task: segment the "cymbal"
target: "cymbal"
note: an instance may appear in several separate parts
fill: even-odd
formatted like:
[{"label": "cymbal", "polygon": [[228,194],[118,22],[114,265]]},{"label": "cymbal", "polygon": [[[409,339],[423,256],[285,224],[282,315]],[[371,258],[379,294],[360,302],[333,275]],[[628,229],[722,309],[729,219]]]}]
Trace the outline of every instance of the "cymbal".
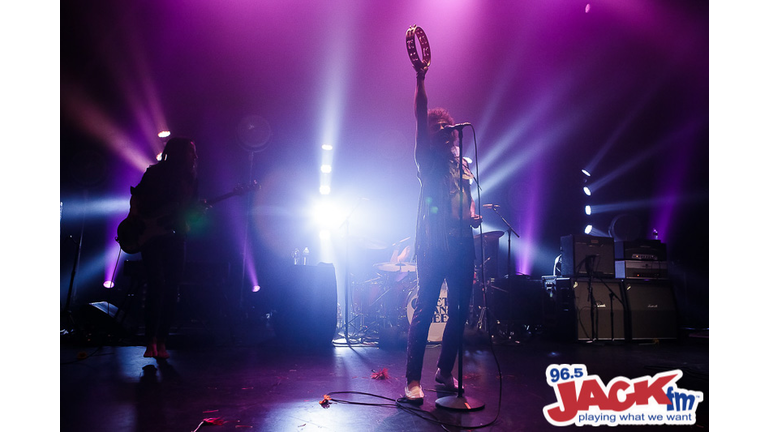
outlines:
[{"label": "cymbal", "polygon": [[385,262],[383,263],[378,263],[373,266],[379,270],[389,272],[416,272],[416,265],[412,263],[399,263]]},{"label": "cymbal", "polygon": [[[504,234],[504,232],[502,231],[490,231],[492,232],[487,232],[483,233],[483,235],[486,239],[490,239],[493,240],[501,238]],[[480,239],[481,236],[479,234],[474,236],[475,239]]]}]

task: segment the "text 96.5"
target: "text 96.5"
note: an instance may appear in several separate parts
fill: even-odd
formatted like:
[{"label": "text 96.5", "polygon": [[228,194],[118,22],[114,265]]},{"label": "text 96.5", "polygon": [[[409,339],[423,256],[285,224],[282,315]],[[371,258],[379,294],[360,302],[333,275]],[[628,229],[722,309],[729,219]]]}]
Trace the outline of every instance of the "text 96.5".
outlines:
[{"label": "text 96.5", "polygon": [[581,379],[587,375],[587,370],[586,366],[581,364],[573,365],[566,364],[560,365],[553,365],[548,366],[546,373],[548,382],[551,385],[566,381]]}]

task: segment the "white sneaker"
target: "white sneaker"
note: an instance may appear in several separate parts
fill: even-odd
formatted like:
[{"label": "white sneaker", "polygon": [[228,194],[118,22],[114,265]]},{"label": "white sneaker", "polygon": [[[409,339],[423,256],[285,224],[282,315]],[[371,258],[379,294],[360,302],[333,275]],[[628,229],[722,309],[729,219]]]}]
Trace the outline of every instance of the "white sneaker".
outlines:
[{"label": "white sneaker", "polygon": [[409,403],[419,404],[419,405],[423,403],[424,393],[421,385],[416,381],[413,381],[410,385],[405,386],[405,397]]},{"label": "white sneaker", "polygon": [[444,385],[447,390],[454,391],[458,391],[458,381],[453,377],[451,373],[449,373],[446,375],[442,374],[441,370],[438,368],[435,375],[435,380],[436,382]]}]

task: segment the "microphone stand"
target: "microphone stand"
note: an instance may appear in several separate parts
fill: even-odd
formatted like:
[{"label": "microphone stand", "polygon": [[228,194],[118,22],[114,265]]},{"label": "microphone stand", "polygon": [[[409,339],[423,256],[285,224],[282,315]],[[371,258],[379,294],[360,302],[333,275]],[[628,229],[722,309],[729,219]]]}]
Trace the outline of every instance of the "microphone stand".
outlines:
[{"label": "microphone stand", "polygon": [[[253,201],[252,194],[248,194],[246,213],[245,233],[243,239],[243,246],[241,268],[241,280],[240,284],[238,305],[240,314],[246,313],[244,305],[245,299],[245,295],[246,267],[248,263],[250,244],[250,232],[252,228],[252,215]],[[249,153],[249,171],[248,178],[249,182],[253,182],[254,162],[254,150]]]},{"label": "microphone stand", "polygon": [[[63,322],[61,324],[65,326],[62,333],[74,332],[76,329],[76,325],[71,308],[73,300],[76,296],[76,289],[75,284],[76,274],[79,270],[84,233],[85,218],[83,214],[81,214],[80,236],[76,242],[70,234],[69,238],[75,245],[75,254],[66,301],[62,314]],[[87,190],[84,190],[83,193],[85,202],[87,203],[89,195]]]},{"label": "microphone stand", "polygon": [[[614,299],[617,300],[624,310],[626,310],[626,308],[623,301],[603,279],[598,276],[598,279],[603,283],[609,292],[610,304],[610,315],[611,337],[611,342],[615,342],[615,328],[614,305]],[[629,340],[629,336],[625,334],[625,339]]]},{"label": "microphone stand", "polygon": [[597,304],[595,298],[594,299],[593,284],[594,260],[597,256],[591,255],[585,258],[585,265],[588,277],[588,296],[590,303],[591,341],[591,343],[599,339],[596,333],[597,324],[596,321],[596,314]]},{"label": "microphone stand", "polygon": [[[439,398],[435,401],[435,405],[442,408],[455,410],[468,411],[478,410],[484,408],[484,403],[478,400],[464,396],[463,379],[463,331],[459,338],[458,349],[458,391],[456,395],[450,395]],[[462,191],[460,194],[460,203],[459,220],[460,228],[463,229],[464,210],[463,206],[464,194],[464,188],[463,175],[464,171],[463,148],[463,127],[458,128],[459,146],[459,168],[458,172],[459,178],[459,184]],[[481,250],[482,248],[482,227],[481,229]],[[457,307],[461,308],[460,302]],[[459,294],[458,298],[462,297]]]},{"label": "microphone stand", "polygon": [[349,335],[349,319],[350,297],[350,284],[351,274],[349,262],[349,251],[350,247],[349,232],[350,220],[353,215],[359,206],[363,198],[362,198],[357,201],[354,207],[349,213],[340,226],[345,226],[345,305],[344,314],[345,312],[344,327],[344,334],[347,344],[350,344]]},{"label": "microphone stand", "polygon": [[592,328],[591,342],[599,341],[599,336],[598,332],[599,326],[599,314],[597,314],[598,305],[594,295],[593,281],[595,277],[605,286],[608,291],[610,302],[610,312],[609,310],[610,324],[611,342],[615,342],[615,334],[614,299],[618,300],[622,307],[626,308],[622,300],[605,281],[601,278],[601,274],[595,272],[596,265],[595,262],[599,257],[599,255],[591,255],[585,258],[585,264],[588,277],[588,294],[590,301],[590,316]]},{"label": "microphone stand", "polygon": [[516,238],[520,238],[520,235],[514,230],[510,224],[498,211],[498,206],[492,206],[493,211],[499,216],[508,229],[506,230],[508,238],[508,245],[507,274],[509,279],[513,278],[512,277],[511,264],[511,234],[515,234]]}]

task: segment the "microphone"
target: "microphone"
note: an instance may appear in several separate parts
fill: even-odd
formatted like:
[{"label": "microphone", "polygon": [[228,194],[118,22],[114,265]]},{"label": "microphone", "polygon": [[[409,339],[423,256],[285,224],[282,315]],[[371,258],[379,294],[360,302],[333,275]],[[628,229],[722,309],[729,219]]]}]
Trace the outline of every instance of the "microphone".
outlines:
[{"label": "microphone", "polygon": [[450,130],[460,130],[467,126],[471,126],[471,123],[467,122],[462,123],[458,124],[444,126],[443,129]]},{"label": "microphone", "polygon": [[491,204],[483,204],[482,207],[490,209],[498,209],[500,207],[499,205]]}]

